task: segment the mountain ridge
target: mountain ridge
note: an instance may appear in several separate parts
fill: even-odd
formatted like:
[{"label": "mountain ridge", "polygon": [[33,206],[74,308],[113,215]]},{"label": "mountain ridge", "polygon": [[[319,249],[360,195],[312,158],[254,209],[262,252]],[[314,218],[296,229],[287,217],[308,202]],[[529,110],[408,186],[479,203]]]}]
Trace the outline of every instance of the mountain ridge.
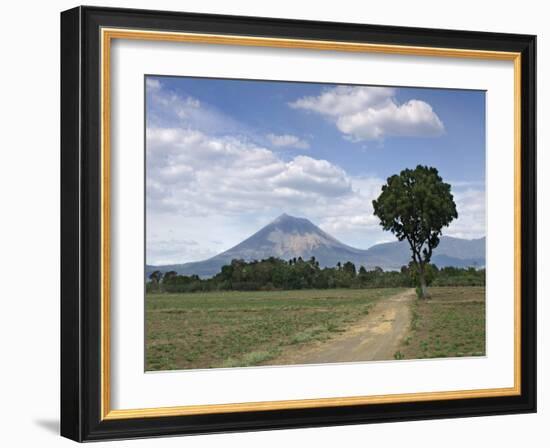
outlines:
[{"label": "mountain ridge", "polygon": [[[308,259],[314,256],[323,268],[334,266],[339,262],[352,261],[357,267],[364,266],[367,270],[378,266],[386,270],[397,270],[410,261],[410,250],[405,240],[378,244],[366,249],[358,249],[341,242],[318,227],[306,218],[294,217],[284,213],[238,244],[223,252],[203,261],[158,266],[146,265],[146,276],[155,269],[163,272],[174,271],[182,275],[197,275],[201,277],[211,277],[220,271],[222,266],[229,263],[234,259],[242,259],[248,261],[265,259],[273,256],[286,260],[297,257]],[[469,240],[447,236],[443,236],[439,245],[434,251],[432,262],[440,267],[446,266],[465,267],[472,266],[481,267],[485,266],[485,237]]]}]

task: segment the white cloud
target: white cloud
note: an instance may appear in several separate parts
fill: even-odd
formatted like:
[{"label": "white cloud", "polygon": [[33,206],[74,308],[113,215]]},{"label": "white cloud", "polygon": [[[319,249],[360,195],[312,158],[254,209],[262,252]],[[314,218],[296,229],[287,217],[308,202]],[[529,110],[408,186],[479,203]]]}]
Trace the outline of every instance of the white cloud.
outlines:
[{"label": "white cloud", "polygon": [[291,189],[302,192],[310,192],[317,195],[331,197],[344,195],[351,192],[351,184],[345,172],[340,168],[332,164],[325,160],[320,160],[305,156],[298,156],[286,164],[284,170],[275,176],[272,180],[273,185]]},{"label": "white cloud", "polygon": [[[479,238],[486,235],[486,194],[484,189],[478,189],[467,187],[466,188],[456,187],[453,183],[453,195],[457,206],[458,218],[452,222],[448,228],[443,231],[445,235],[468,239]],[[469,183],[457,183],[460,185],[466,185]]]},{"label": "white cloud", "polygon": [[324,90],[318,97],[303,97],[289,104],[293,109],[301,109],[321,114],[333,122],[346,138],[354,141],[379,140],[392,136],[429,137],[441,135],[444,131],[444,125],[428,103],[414,99],[402,104],[398,103],[395,97],[395,89],[383,87],[368,87],[338,86]]},{"label": "white cloud", "polygon": [[383,87],[365,87],[343,86],[327,88],[318,96],[314,97],[304,97],[289,104],[293,108],[302,109],[314,111],[323,115],[327,115],[337,117],[352,114],[363,110],[367,108],[385,104],[388,99],[392,98],[395,94],[395,89]]},{"label": "white cloud", "polygon": [[152,78],[147,78],[146,81],[146,86],[149,91],[156,91],[161,89],[161,84],[159,80]]},{"label": "white cloud", "polygon": [[381,108],[370,108],[351,115],[340,116],[337,120],[337,126],[340,131],[357,141],[381,139],[387,136],[421,136],[425,137],[441,135],[444,129],[442,123],[429,104],[418,100],[411,100],[399,106],[391,100]]},{"label": "white cloud", "polygon": [[284,147],[300,149],[308,149],[310,146],[308,142],[298,137],[293,135],[287,134],[278,135],[270,133],[266,136],[270,143],[275,147]]},{"label": "white cloud", "polygon": [[368,177],[351,177],[352,193],[341,200],[333,203],[323,211],[319,210],[319,224],[322,229],[349,245],[360,248],[367,248],[376,241],[388,237],[379,224],[379,220],[373,213],[372,201],[377,198],[380,193],[384,180],[375,176]]},{"label": "white cloud", "polygon": [[222,137],[210,136],[198,131],[186,129],[165,129],[149,128],[147,132],[147,188],[148,206],[152,210],[167,211],[189,215],[206,215],[210,213],[232,214],[281,207],[298,207],[322,203],[328,199],[342,197],[352,193],[350,180],[343,170],[330,162],[300,155],[288,161],[284,161],[271,151],[235,137]]}]

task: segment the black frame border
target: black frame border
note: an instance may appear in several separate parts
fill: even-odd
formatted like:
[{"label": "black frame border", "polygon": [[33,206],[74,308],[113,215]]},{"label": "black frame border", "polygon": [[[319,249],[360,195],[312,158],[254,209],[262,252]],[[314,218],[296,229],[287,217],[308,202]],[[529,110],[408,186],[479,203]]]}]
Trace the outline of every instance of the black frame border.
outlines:
[{"label": "black frame border", "polygon": [[[295,20],[94,7],[78,7],[61,13],[61,436],[79,441],[292,428],[536,412],[536,47],[536,36],[526,35]],[[513,396],[314,408],[112,420],[101,420],[100,336],[101,332],[101,256],[100,237],[101,223],[100,144],[101,64],[100,31],[102,27],[282,38],[322,40],[512,52],[521,53],[521,367],[521,395]]]}]

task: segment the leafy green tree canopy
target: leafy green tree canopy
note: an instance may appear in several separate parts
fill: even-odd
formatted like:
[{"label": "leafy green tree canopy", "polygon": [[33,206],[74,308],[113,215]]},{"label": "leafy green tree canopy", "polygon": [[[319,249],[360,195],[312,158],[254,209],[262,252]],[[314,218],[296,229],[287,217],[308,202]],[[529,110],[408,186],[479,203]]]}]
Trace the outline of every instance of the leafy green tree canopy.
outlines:
[{"label": "leafy green tree canopy", "polygon": [[425,267],[430,263],[433,251],[439,244],[442,228],[449,225],[458,216],[450,184],[443,182],[436,168],[419,165],[414,170],[406,169],[388,178],[378,199],[373,200],[374,214],[380,219],[380,223],[384,230],[390,231],[395,234],[399,241],[406,240],[411,248],[413,264],[417,271],[422,298],[427,298],[427,291]]}]

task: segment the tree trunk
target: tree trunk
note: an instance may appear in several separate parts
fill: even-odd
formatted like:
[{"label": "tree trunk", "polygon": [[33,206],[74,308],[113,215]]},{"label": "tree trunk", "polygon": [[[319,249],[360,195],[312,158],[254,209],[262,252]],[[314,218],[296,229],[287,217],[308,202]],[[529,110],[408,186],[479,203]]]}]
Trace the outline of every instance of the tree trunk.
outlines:
[{"label": "tree trunk", "polygon": [[424,266],[420,263],[418,271],[420,287],[420,297],[421,299],[425,299],[429,298],[429,294],[428,291],[425,277]]}]

